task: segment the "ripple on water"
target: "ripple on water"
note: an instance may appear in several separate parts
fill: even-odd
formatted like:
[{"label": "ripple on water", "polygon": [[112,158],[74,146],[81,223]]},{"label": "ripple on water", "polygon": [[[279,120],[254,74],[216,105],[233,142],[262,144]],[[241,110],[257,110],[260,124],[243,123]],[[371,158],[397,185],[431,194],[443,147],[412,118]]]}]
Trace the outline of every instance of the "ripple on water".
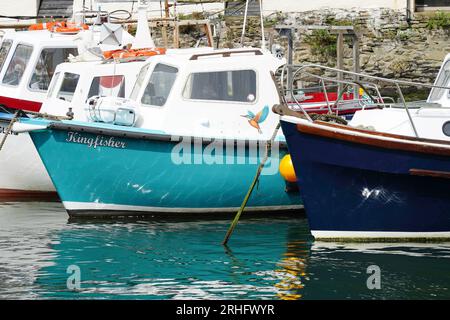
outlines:
[{"label": "ripple on water", "polygon": [[[450,276],[448,272],[450,244],[348,244],[312,242],[305,218],[279,218],[275,217],[245,219],[240,222],[228,247],[222,247],[220,243],[229,225],[230,220],[166,221],[69,221],[61,205],[57,203],[0,203],[0,298],[49,299],[53,298],[72,299],[109,299],[315,299],[346,298],[361,299],[450,298]],[[367,266],[373,264],[380,266],[382,278],[382,290],[367,290]],[[67,289],[67,267],[76,264],[81,270],[81,287],[77,292]]]}]

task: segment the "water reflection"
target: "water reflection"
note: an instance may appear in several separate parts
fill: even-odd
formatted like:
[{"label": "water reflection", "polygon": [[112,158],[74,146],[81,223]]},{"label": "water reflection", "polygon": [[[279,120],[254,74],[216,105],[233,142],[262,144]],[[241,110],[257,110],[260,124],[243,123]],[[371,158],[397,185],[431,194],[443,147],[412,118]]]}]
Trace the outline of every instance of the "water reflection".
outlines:
[{"label": "water reflection", "polygon": [[[275,285],[280,278],[270,279],[265,275],[272,272],[285,253],[289,237],[300,232],[297,219],[273,219],[243,220],[232,240],[232,251],[219,245],[229,224],[228,220],[212,221],[158,222],[146,221],[107,223],[70,223],[68,228],[58,233],[59,242],[51,246],[57,253],[53,265],[43,268],[44,274],[36,280],[45,297],[90,298],[134,298],[157,299],[236,299],[240,298],[259,299],[272,299],[286,290]],[[73,264],[81,268],[81,289],[78,293],[65,290],[66,268]]]},{"label": "water reflection", "polygon": [[[306,299],[375,299],[449,298],[450,276],[449,272],[450,244],[410,244],[348,244],[312,242],[305,218],[254,218],[241,221],[227,248],[220,245],[230,220],[140,221],[69,221],[60,204],[0,204],[0,298],[135,299],[283,299],[287,300]],[[381,267],[382,290],[369,290],[366,285],[368,265]],[[76,291],[68,290],[66,269],[71,265],[77,265],[81,271],[81,289]]]},{"label": "water reflection", "polygon": [[60,214],[61,209],[61,205],[57,204],[46,204],[45,206],[34,203],[0,203],[0,298],[20,298],[27,299],[36,298],[39,296],[34,285],[36,279],[43,268],[54,264],[55,253],[51,246],[55,244],[57,240],[51,236],[66,225],[66,218]]}]

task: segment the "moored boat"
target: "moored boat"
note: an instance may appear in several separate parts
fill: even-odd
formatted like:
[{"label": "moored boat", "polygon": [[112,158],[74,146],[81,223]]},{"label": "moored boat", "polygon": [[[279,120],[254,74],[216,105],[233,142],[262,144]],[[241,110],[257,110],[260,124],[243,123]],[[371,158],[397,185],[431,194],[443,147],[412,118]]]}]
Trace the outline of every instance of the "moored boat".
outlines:
[{"label": "moored boat", "polygon": [[[281,124],[293,161],[312,234],[316,239],[367,240],[387,240],[410,238],[414,240],[442,239],[450,237],[450,198],[447,192],[450,186],[450,138],[447,133],[450,114],[444,103],[438,104],[434,101],[411,104],[402,101],[403,110],[397,105],[379,104],[380,109],[359,111],[348,125],[312,120],[305,114],[294,113],[285,106],[275,108],[282,115]],[[442,97],[448,97],[448,77],[442,75],[447,73],[447,68],[443,67],[434,86],[429,85],[433,91],[439,90]],[[363,75],[358,75],[396,85],[408,83]],[[398,116],[389,118],[390,113]],[[444,67],[450,57],[447,56]]]},{"label": "moored boat", "polygon": [[[17,109],[26,111],[30,116],[36,116],[36,111],[46,114],[51,113],[53,117],[69,117],[78,120],[87,120],[89,114],[85,109],[87,100],[110,96],[128,97],[144,60],[150,52],[155,51],[153,41],[150,35],[145,14],[147,3],[137,7],[140,15],[138,37],[133,37],[118,25],[107,22],[100,24],[95,23],[89,27],[84,24],[61,21],[32,25],[29,31],[10,31],[5,33],[0,50],[0,81],[0,107],[5,121],[0,121],[0,128],[5,130]],[[19,200],[54,200],[58,199],[53,185],[27,133],[16,135],[9,135],[1,148],[0,159],[0,198]],[[140,51],[140,56],[122,58],[105,55],[110,52],[128,51]],[[153,47],[142,54],[142,46]],[[98,22],[101,14],[106,14],[98,12]],[[64,63],[69,57],[71,62]],[[109,21],[109,14],[104,17]]]},{"label": "moored boat", "polygon": [[[126,125],[113,124],[102,118],[89,122],[62,120],[22,119],[20,124],[30,126],[30,135],[68,213],[72,216],[162,215],[200,213],[214,215],[235,212],[240,205],[265,150],[266,145],[278,123],[278,115],[270,112],[268,106],[278,102],[277,89],[271,75],[283,62],[262,49],[214,50],[208,48],[203,50],[180,49],[152,57],[142,69],[130,98],[134,101],[123,104],[134,111],[134,121]],[[271,159],[267,164],[258,186],[248,203],[248,211],[280,211],[297,210],[303,206],[297,192],[285,192],[286,183],[278,171],[279,159],[287,152],[281,134],[277,134]],[[124,100],[117,99],[111,105],[121,104]]]},{"label": "moored boat", "polygon": [[[121,63],[104,63],[100,60],[90,62],[69,62],[58,65],[55,70],[55,75],[50,83],[49,90],[40,110],[40,114],[50,114],[57,117],[64,117],[69,113],[73,119],[87,121],[90,113],[85,108],[89,98],[113,96],[128,97],[134,85],[137,75],[145,61],[137,61]],[[10,134],[2,147],[0,154],[0,199],[19,199],[24,200],[28,199],[51,200],[58,199],[52,182],[28,134],[24,132],[20,134]],[[0,122],[0,128],[5,130],[14,115],[4,113]]]},{"label": "moored boat", "polygon": [[93,48],[99,48],[104,51],[116,49],[133,42],[134,38],[124,30],[120,32],[114,28],[123,28],[120,26],[109,24],[120,36],[119,42],[108,40],[108,30],[102,25],[94,25],[90,27],[72,27],[72,32],[68,32],[55,24],[52,28],[35,29],[24,31],[10,31],[5,34],[2,40],[0,50],[0,106],[4,109],[17,109],[31,111],[39,111],[46,97],[48,88],[57,66],[70,58],[79,55],[88,60],[101,60],[89,51]]}]

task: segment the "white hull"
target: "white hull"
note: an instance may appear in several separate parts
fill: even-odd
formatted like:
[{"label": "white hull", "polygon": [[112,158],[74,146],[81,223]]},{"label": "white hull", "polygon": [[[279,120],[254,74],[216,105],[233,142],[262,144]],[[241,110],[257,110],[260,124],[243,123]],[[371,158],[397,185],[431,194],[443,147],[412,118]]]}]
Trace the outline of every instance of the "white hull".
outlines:
[{"label": "white hull", "polygon": [[4,145],[0,153],[0,191],[3,193],[10,191],[19,192],[56,192],[56,191],[46,170],[34,146],[28,133],[22,133],[18,135],[12,134],[8,136]]}]

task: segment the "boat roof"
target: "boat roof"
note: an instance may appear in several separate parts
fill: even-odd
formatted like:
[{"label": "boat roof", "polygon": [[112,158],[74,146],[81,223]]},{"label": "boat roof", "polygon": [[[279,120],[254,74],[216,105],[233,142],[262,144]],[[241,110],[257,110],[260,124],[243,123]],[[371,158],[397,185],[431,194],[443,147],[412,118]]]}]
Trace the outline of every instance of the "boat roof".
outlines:
[{"label": "boat roof", "polygon": [[58,66],[55,72],[62,71],[77,73],[84,73],[89,71],[84,69],[96,70],[96,73],[102,70],[110,72],[111,68],[111,64],[115,64],[120,69],[125,65],[133,64],[143,66],[155,62],[161,62],[171,65],[175,64],[179,66],[184,65],[190,65],[194,64],[206,68],[212,68],[216,69],[225,67],[223,59],[227,59],[227,67],[230,68],[228,63],[232,63],[233,67],[242,68],[242,65],[250,65],[261,64],[267,66],[272,66],[274,70],[284,64],[285,60],[274,57],[270,52],[257,48],[221,49],[216,49],[209,47],[202,47],[200,48],[167,49],[166,54],[151,56],[144,60],[118,61],[76,61],[63,63]]},{"label": "boat roof", "polygon": [[[111,67],[112,63],[107,63],[100,61],[83,61],[67,62],[59,64],[56,68],[54,72],[69,72],[79,74],[83,73],[84,74],[96,74],[100,75],[104,73],[110,74],[113,68]],[[147,62],[145,61],[134,60],[136,61],[132,61],[117,63],[114,67],[118,73],[119,72],[124,69],[130,68],[131,65],[137,67],[141,68]]]},{"label": "boat roof", "polygon": [[18,42],[23,42],[31,44],[39,44],[39,46],[55,45],[60,43],[66,45],[71,43],[75,46],[74,40],[80,35],[78,34],[66,34],[51,32],[47,30],[36,30],[34,31],[23,31],[9,32],[4,35],[3,40],[4,41],[9,39]]},{"label": "boat roof", "polygon": [[243,48],[223,49],[214,49],[210,47],[201,47],[203,48],[172,49],[168,49],[166,54],[153,56],[146,60],[149,64],[154,61],[163,62],[169,64],[202,66],[215,69],[222,69],[225,67],[230,68],[231,66],[240,68],[244,65],[254,65],[259,63],[269,67],[273,70],[275,70],[286,63],[285,59],[276,58],[270,51],[258,48],[247,47]]}]

